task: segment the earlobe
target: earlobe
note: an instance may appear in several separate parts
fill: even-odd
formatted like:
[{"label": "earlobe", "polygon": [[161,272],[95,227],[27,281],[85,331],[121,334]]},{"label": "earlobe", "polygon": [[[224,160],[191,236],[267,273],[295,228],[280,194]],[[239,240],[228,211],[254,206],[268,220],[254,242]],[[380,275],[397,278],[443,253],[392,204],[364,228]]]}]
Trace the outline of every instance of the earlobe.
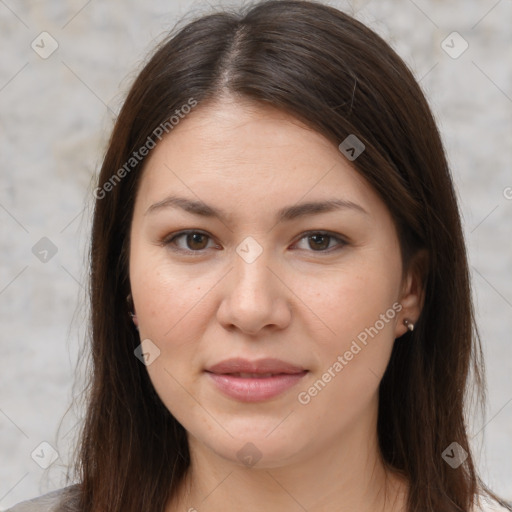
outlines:
[{"label": "earlobe", "polygon": [[428,262],[428,254],[426,250],[422,249],[417,252],[413,257],[410,263],[408,272],[403,285],[400,301],[402,308],[399,320],[396,327],[395,337],[399,337],[408,332],[412,332],[420,316],[423,307],[425,296],[425,288],[427,276]]},{"label": "earlobe", "polygon": [[130,314],[130,315],[132,318],[132,320],[136,328],[138,329],[138,320],[136,314],[135,315],[132,311]]},{"label": "earlobe", "polygon": [[[137,330],[139,329],[139,325],[137,317],[134,311],[129,311],[129,314]],[[134,306],[132,297],[131,293],[128,295],[126,299],[128,304],[131,309],[134,309]]]}]

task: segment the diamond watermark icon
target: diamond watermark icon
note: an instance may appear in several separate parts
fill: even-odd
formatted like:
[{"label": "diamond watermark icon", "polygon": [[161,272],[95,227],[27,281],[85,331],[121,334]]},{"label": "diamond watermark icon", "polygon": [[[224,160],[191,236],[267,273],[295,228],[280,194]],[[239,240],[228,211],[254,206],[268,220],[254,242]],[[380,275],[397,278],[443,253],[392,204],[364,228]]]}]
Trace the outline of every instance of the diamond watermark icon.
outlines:
[{"label": "diamond watermark icon", "polygon": [[47,59],[56,51],[59,46],[58,42],[47,31],[43,31],[33,40],[31,44],[31,48],[43,59]]},{"label": "diamond watermark icon", "polygon": [[456,442],[452,442],[442,453],[442,457],[451,467],[455,469],[459,467],[468,458],[468,454],[461,445]]},{"label": "diamond watermark icon", "polygon": [[58,251],[57,247],[48,237],[42,237],[32,248],[32,252],[42,263],[46,263],[52,259]]},{"label": "diamond watermark icon", "polygon": [[149,339],[144,339],[138,347],[134,351],[135,356],[144,364],[147,366],[151,365],[160,355],[160,350],[156,344]]},{"label": "diamond watermark icon", "polygon": [[453,59],[457,59],[468,49],[469,45],[468,43],[458,32],[454,31],[447,36],[441,43],[441,48]]},{"label": "diamond watermark icon", "polygon": [[338,147],[340,151],[349,161],[353,161],[357,159],[365,150],[365,146],[363,142],[354,134],[350,134],[340,143]]},{"label": "diamond watermark icon", "polygon": [[236,251],[243,260],[247,263],[251,263],[255,261],[262,253],[263,249],[259,243],[253,238],[249,236],[247,237],[237,246]]},{"label": "diamond watermark icon", "polygon": [[261,459],[262,455],[261,451],[251,442],[247,442],[237,453],[237,457],[242,463],[248,467],[252,467]]},{"label": "diamond watermark icon", "polygon": [[47,441],[42,442],[35,448],[31,454],[31,458],[43,469],[46,469],[52,464],[59,458],[59,454],[55,448],[51,445]]}]

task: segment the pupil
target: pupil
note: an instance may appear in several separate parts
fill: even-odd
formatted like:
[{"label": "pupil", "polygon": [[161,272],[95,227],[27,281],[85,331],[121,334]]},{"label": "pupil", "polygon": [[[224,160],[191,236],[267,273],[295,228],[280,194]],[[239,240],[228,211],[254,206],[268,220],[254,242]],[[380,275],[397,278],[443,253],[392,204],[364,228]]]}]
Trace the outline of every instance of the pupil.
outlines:
[{"label": "pupil", "polygon": [[[313,239],[315,244],[319,243],[318,242],[318,238],[323,239],[324,241],[324,242],[320,248],[325,248],[329,245],[327,244],[329,243],[325,244],[325,239],[326,241],[329,237],[326,235],[313,235],[309,238]],[[317,244],[317,248],[319,248],[318,246]]]},{"label": "pupil", "polygon": [[[194,247],[194,244],[197,243],[200,245],[201,245],[200,240],[204,235],[203,235],[199,233],[192,233],[194,234],[189,234],[188,239],[192,247],[196,248],[198,247]],[[198,241],[196,237],[200,238],[199,239],[199,241]],[[201,247],[200,247],[198,248],[203,248]]]}]

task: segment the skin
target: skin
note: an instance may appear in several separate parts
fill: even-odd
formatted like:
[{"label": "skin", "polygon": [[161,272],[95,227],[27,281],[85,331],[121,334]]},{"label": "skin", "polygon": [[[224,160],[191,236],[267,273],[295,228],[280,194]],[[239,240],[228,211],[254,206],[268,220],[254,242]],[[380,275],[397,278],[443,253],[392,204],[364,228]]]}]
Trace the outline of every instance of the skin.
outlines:
[{"label": "skin", "polygon": [[[422,294],[420,279],[411,269],[403,278],[399,242],[391,215],[382,200],[330,141],[285,113],[250,101],[225,97],[214,103],[198,105],[150,154],[138,190],[131,229],[130,280],[140,339],[151,339],[161,353],[146,369],[163,403],[187,431],[192,464],[178,496],[167,504],[166,512],[193,509],[208,512],[231,510],[258,511],[403,511],[408,483],[385,467],[380,458],[377,440],[378,385],[387,366],[394,341],[407,331],[403,319],[415,322],[421,310]],[[242,403],[219,392],[203,369],[235,355],[249,359],[276,357],[310,370],[294,388],[264,402]],[[298,401],[298,393],[308,390],[349,347],[357,335],[372,325],[396,302],[403,307],[305,406]],[[352,201],[366,211],[348,208],[277,222],[276,211],[285,206],[330,198]],[[172,194],[200,201],[226,211],[226,220],[199,216],[174,207],[160,208],[147,213],[148,208]],[[263,250],[256,260],[248,264],[235,250],[250,235]],[[253,443],[262,457],[254,466],[245,465],[236,455],[248,442]],[[185,229],[199,230],[208,236],[187,240],[186,235],[165,246],[161,241]],[[333,238],[308,239],[307,231],[328,231],[348,243],[342,243]]]}]

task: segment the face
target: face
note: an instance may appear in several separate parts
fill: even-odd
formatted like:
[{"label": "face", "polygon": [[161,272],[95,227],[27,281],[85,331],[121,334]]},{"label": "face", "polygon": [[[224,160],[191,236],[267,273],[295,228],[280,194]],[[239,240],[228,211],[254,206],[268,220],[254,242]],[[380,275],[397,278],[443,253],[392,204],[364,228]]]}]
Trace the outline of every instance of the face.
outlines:
[{"label": "face", "polygon": [[131,229],[129,277],[141,341],[150,354],[146,370],[163,403],[188,432],[189,440],[197,440],[220,456],[243,465],[249,456],[260,458],[259,467],[274,467],[308,457],[356,430],[375,428],[378,385],[387,365],[395,338],[405,333],[404,318],[414,318],[415,297],[408,276],[403,281],[399,241],[390,213],[380,198],[331,142],[286,114],[260,105],[225,100],[214,104],[197,106],[150,154],[138,190]]}]

